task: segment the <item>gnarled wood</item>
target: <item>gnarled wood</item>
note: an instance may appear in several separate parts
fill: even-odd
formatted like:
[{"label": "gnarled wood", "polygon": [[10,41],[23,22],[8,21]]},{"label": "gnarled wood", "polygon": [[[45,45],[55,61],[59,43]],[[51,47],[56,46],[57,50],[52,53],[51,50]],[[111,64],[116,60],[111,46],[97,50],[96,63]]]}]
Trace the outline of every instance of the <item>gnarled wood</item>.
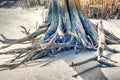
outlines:
[{"label": "gnarled wood", "polygon": [[[29,35],[29,31],[23,27],[22,28],[26,31],[24,31],[27,35],[26,37],[19,39],[9,39],[2,35],[3,40],[0,40],[0,42],[7,44],[7,45],[0,48],[1,49],[7,48],[8,47],[14,44],[20,43],[27,43],[25,42],[36,43],[32,46],[28,48],[24,48],[12,50],[4,53],[20,53],[16,58],[11,61],[11,63],[15,62],[15,60],[19,59],[24,56],[21,54],[25,53],[24,58],[19,64],[12,67],[13,68],[14,68],[25,62],[30,60],[34,60],[45,56],[49,56],[57,54],[57,52],[61,51],[65,51],[69,50],[74,49],[75,53],[77,53],[82,49],[96,50],[96,46],[98,46],[98,37],[97,28],[84,14],[81,10],[80,7],[80,1],[78,0],[50,0],[50,6],[48,14],[48,23],[39,27],[36,31],[30,34]],[[104,34],[107,39],[105,43],[110,39],[115,40],[115,41],[119,39],[113,34],[108,33],[110,32],[105,31],[105,34]],[[113,51],[113,50],[107,47],[104,49],[108,49],[109,51]],[[37,38],[37,37],[42,34],[45,34],[41,37]],[[1,54],[3,54],[2,52]],[[108,34],[110,35],[107,35]]]}]

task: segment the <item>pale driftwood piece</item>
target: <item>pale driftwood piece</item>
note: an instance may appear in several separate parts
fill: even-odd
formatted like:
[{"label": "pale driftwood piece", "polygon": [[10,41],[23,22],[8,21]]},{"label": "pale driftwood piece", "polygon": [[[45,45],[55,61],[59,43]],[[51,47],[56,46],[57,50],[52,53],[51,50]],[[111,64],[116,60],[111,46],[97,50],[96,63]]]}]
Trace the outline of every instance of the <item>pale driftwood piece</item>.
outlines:
[{"label": "pale driftwood piece", "polygon": [[99,67],[99,64],[86,70],[77,74],[73,75],[72,77],[76,78],[83,73],[96,68],[97,67]]},{"label": "pale driftwood piece", "polygon": [[10,63],[8,64],[4,64],[0,65],[0,68],[6,68],[7,67],[8,68],[19,64]]},{"label": "pale driftwood piece", "polygon": [[[9,39],[2,34],[0,34],[3,39],[4,40],[0,40],[1,43],[6,44],[18,44],[16,43],[23,44],[27,44],[31,42],[32,40],[33,39],[40,35],[40,34],[44,34],[46,32],[47,28],[46,26],[45,28],[41,28],[41,29],[36,31],[31,34],[30,34],[23,38],[19,39]],[[35,41],[37,40],[36,38]]]},{"label": "pale driftwood piece", "polygon": [[[115,53],[119,53],[120,51],[118,51],[114,49],[109,48],[106,43],[105,30],[103,29],[103,25],[102,20],[98,25],[98,34],[99,38],[97,51],[98,55],[98,61],[101,57],[102,55],[103,57],[103,50],[107,50],[112,52]],[[111,35],[114,39],[119,40],[119,38],[115,37],[112,33]],[[117,41],[114,43],[118,42],[120,41]],[[109,32],[109,34],[110,34],[110,33]]]},{"label": "pale driftwood piece", "polygon": [[[64,47],[71,46],[67,44],[60,44],[48,43],[49,44],[45,44],[45,45],[40,47],[36,49],[33,49],[27,52],[27,54],[28,54],[26,58],[16,65],[11,66],[10,69],[13,69],[17,67],[22,64],[25,64],[23,63],[29,61],[29,56],[30,58],[31,54],[33,54],[38,51],[45,49],[50,49],[52,45],[54,48]],[[19,55],[14,59],[13,58],[12,62],[16,60],[21,54]]]},{"label": "pale driftwood piece", "polygon": [[[70,67],[74,67],[82,65],[91,61],[96,61],[100,63],[100,65],[106,65],[108,67],[116,67],[118,66],[104,61],[102,60],[97,60],[97,56],[95,56],[93,57],[80,62],[76,63],[72,62],[70,66]],[[111,59],[107,58],[105,59],[109,59],[109,60]],[[104,58],[105,58],[105,57],[104,56]]]},{"label": "pale driftwood piece", "polygon": [[[4,42],[4,41],[9,44],[0,48],[1,49],[3,49],[8,47],[14,44],[23,43],[28,42],[28,41],[32,43],[32,48],[28,50],[27,48],[22,51],[21,51],[22,49],[19,51],[14,50],[9,53],[21,52],[20,53],[15,59],[14,59],[10,62],[14,62],[22,58],[24,58],[23,59],[19,64],[12,67],[13,68],[14,68],[28,61],[33,60],[46,56],[50,56],[51,54],[53,55],[60,51],[65,51],[69,50],[74,49],[75,53],[79,53],[76,51],[81,51],[79,50],[84,49],[95,50],[95,46],[99,45],[98,44],[98,39],[97,41],[98,36],[96,28],[94,24],[90,22],[90,21],[82,12],[80,8],[80,4],[79,0],[50,0],[50,5],[48,17],[48,23],[42,24],[44,25],[39,26],[39,29],[35,28],[38,29],[34,32],[30,34],[25,37],[20,39],[16,39],[12,41],[8,41],[13,39],[6,39],[6,37],[2,36],[3,37],[3,41],[1,39],[1,42]],[[113,35],[109,35],[108,37],[107,35],[107,39],[118,40]],[[28,33],[29,31],[23,27],[23,28],[28,35]],[[42,36],[42,38],[39,37]],[[107,49],[106,47],[105,49]],[[110,50],[109,48],[108,50]],[[102,61],[101,63],[103,63]],[[57,51],[54,51],[55,50]]]},{"label": "pale driftwood piece", "polygon": [[34,48],[34,46],[29,46],[31,47],[24,48],[20,48],[11,50],[4,52],[0,52],[0,55],[5,54],[14,54],[25,53],[30,50]]},{"label": "pale driftwood piece", "polygon": [[15,49],[4,52],[0,52],[0,55],[7,54],[5,55],[10,54],[17,54],[26,52],[27,49],[25,48],[18,48],[20,49]]},{"label": "pale driftwood piece", "polygon": [[[3,44],[9,44],[18,40],[19,39],[9,39],[2,34],[0,34],[3,39],[4,40],[0,39],[0,42]],[[31,43],[31,41],[28,41],[19,43],[20,44],[27,44]],[[37,42],[37,39],[36,40]]]},{"label": "pale driftwood piece", "polygon": [[8,47],[14,44],[20,43],[34,39],[34,38],[43,33],[46,33],[44,32],[48,29],[47,28],[43,28],[43,29],[35,31],[35,32],[25,37],[12,42],[9,44],[5,46],[2,46],[0,49],[3,49]]},{"label": "pale driftwood piece", "polygon": [[20,56],[24,53],[20,53],[17,57],[16,55],[16,58],[11,60],[10,63],[14,62],[16,59],[20,58]]},{"label": "pale driftwood piece", "polygon": [[32,53],[33,54],[36,50],[35,49],[31,49],[31,50],[27,52],[28,56],[26,58],[16,65],[9,67],[9,69],[13,69],[17,67],[22,64],[23,64],[28,61],[28,59]]},{"label": "pale driftwood piece", "polygon": [[70,66],[71,67],[79,66],[83,64],[87,63],[91,61],[97,61],[97,56],[96,56],[94,57],[93,57],[84,61],[76,63],[72,62]]}]

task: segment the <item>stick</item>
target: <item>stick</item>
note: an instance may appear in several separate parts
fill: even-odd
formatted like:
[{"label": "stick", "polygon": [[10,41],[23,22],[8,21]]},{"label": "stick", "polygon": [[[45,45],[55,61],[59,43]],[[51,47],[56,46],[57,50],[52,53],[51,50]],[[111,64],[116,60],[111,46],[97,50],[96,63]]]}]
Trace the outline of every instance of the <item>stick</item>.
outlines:
[{"label": "stick", "polygon": [[15,63],[17,64],[10,63],[8,64],[6,64],[0,65],[0,68],[11,67],[19,64]]},{"label": "stick", "polygon": [[73,63],[69,66],[72,67],[77,66],[87,63],[91,61],[97,61],[97,56],[96,56],[94,57],[93,57],[84,61],[76,63],[72,62]]},{"label": "stick", "polygon": [[20,27],[25,31],[20,31],[24,34],[29,35],[30,33],[30,28],[27,32],[27,29],[23,26],[20,25]]},{"label": "stick", "polygon": [[[74,67],[79,66],[83,64],[87,63],[91,61],[95,61],[99,62],[99,63],[107,66],[108,67],[117,67],[117,65],[112,64],[101,60],[97,60],[97,56],[95,56],[93,57],[88,59],[84,61],[76,63],[72,62],[70,66],[70,67]],[[110,60],[111,59],[107,58],[108,59]]]}]

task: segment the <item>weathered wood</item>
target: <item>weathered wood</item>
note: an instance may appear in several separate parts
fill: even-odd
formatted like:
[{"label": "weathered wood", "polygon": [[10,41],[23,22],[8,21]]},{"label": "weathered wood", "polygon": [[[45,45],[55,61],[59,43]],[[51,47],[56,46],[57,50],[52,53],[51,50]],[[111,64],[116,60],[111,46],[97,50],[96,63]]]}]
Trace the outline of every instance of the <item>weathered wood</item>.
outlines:
[{"label": "weathered wood", "polygon": [[76,4],[77,9],[79,16],[80,19],[82,23],[84,29],[86,33],[86,34],[90,36],[92,40],[94,45],[95,45],[99,44],[97,42],[97,37],[98,37],[97,33],[95,29],[96,26],[84,15],[80,8],[80,1],[78,0],[74,0]]},{"label": "weathered wood", "polygon": [[98,24],[98,39],[99,37],[98,41],[98,45],[97,52],[98,60],[100,60],[103,55],[103,50],[104,50],[106,46],[105,37],[103,26],[102,22],[101,20]]},{"label": "weathered wood", "polygon": [[3,49],[8,47],[14,44],[20,43],[34,39],[36,37],[41,34],[46,32],[47,28],[42,28],[44,29],[38,30],[29,35],[25,37],[14,41],[5,46],[2,46],[0,49]]},{"label": "weathered wood", "polygon": [[12,64],[8,63],[10,64],[4,64],[0,65],[0,68],[6,68],[7,66],[7,68],[17,65],[17,64],[10,63]]},{"label": "weathered wood", "polygon": [[76,63],[72,62],[70,66],[70,67],[79,66],[83,64],[87,63],[91,61],[97,61],[97,56],[96,56],[94,57],[93,57],[84,61]]},{"label": "weathered wood", "polygon": [[[82,65],[92,61],[96,61],[100,63],[100,65],[104,65],[108,67],[116,67],[118,66],[104,61],[102,60],[97,60],[97,56],[95,56],[93,57],[80,62],[76,63],[72,62],[70,66],[70,67],[74,67]],[[104,57],[105,58],[111,60],[111,59]],[[113,60],[112,61],[113,63]]]},{"label": "weathered wood", "polygon": [[[45,56],[50,56],[56,54],[60,51],[65,51],[69,50],[74,49],[75,53],[78,53],[81,49],[96,50],[96,46],[102,47],[98,45],[102,44],[98,42],[98,37],[99,33],[97,33],[96,27],[84,14],[81,10],[80,7],[80,1],[78,0],[50,0],[50,6],[48,14],[48,18],[47,23],[38,27],[36,31],[30,34],[29,33],[25,27],[21,27],[24,29],[24,33],[28,34],[27,35],[27,36],[20,39],[9,39],[7,38],[3,35],[1,35],[3,39],[4,40],[0,40],[0,42],[4,43],[8,44],[7,45],[0,48],[1,49],[7,48],[8,47],[14,44],[23,43],[29,42],[33,44],[31,47],[27,48],[23,48],[19,49],[11,50],[10,51],[1,53],[1,54],[6,53],[19,53],[19,54],[16,58],[11,61],[12,63],[16,61],[16,60],[24,57],[24,58],[19,64],[12,67],[13,68],[14,68],[20,65],[25,62],[30,60],[34,60]],[[115,52],[114,50],[107,47],[106,42],[110,39],[115,40],[115,41],[120,39],[113,35],[115,34],[111,34],[104,30],[105,32],[105,34],[102,35],[105,36],[107,40],[106,40],[103,41],[105,48],[102,49],[105,49]],[[96,60],[96,56],[95,58],[89,59],[78,64],[74,64],[77,65],[78,65],[89,62],[89,61]],[[41,34],[45,34],[41,37],[40,36]],[[105,64],[109,66],[109,64],[107,63]],[[102,62],[100,62],[104,64],[106,63]],[[109,35],[109,36],[107,35],[108,33]]]},{"label": "weathered wood", "polygon": [[[115,53],[119,53],[120,51],[118,51],[114,49],[109,48],[106,43],[105,30],[103,28],[103,24],[101,20],[98,26],[98,33],[99,37],[98,46],[98,50],[97,48],[98,52],[98,57],[100,60],[100,56],[103,56],[103,50],[107,50],[112,52]],[[118,38],[112,34],[111,33],[111,37],[112,37],[117,40],[120,39]],[[115,41],[118,42],[120,41]]]}]

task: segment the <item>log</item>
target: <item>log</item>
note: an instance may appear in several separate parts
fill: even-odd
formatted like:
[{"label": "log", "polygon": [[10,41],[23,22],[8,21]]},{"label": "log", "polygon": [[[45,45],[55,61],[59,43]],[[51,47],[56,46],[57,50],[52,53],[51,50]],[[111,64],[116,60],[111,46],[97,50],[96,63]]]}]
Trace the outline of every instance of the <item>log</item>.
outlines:
[{"label": "log", "polygon": [[[80,62],[76,63],[72,62],[70,66],[69,64],[70,67],[74,67],[82,65],[92,61],[96,61],[100,63],[99,67],[100,65],[104,65],[108,67],[118,67],[118,66],[104,61],[102,60],[97,60],[97,56],[95,56],[93,57]],[[104,57],[105,58],[111,60],[111,59]],[[112,61],[113,63],[113,60]]]},{"label": "log", "polygon": [[10,64],[4,64],[0,65],[0,68],[6,68],[7,66],[7,68],[17,65],[17,64],[10,63],[12,64],[8,63]]}]

